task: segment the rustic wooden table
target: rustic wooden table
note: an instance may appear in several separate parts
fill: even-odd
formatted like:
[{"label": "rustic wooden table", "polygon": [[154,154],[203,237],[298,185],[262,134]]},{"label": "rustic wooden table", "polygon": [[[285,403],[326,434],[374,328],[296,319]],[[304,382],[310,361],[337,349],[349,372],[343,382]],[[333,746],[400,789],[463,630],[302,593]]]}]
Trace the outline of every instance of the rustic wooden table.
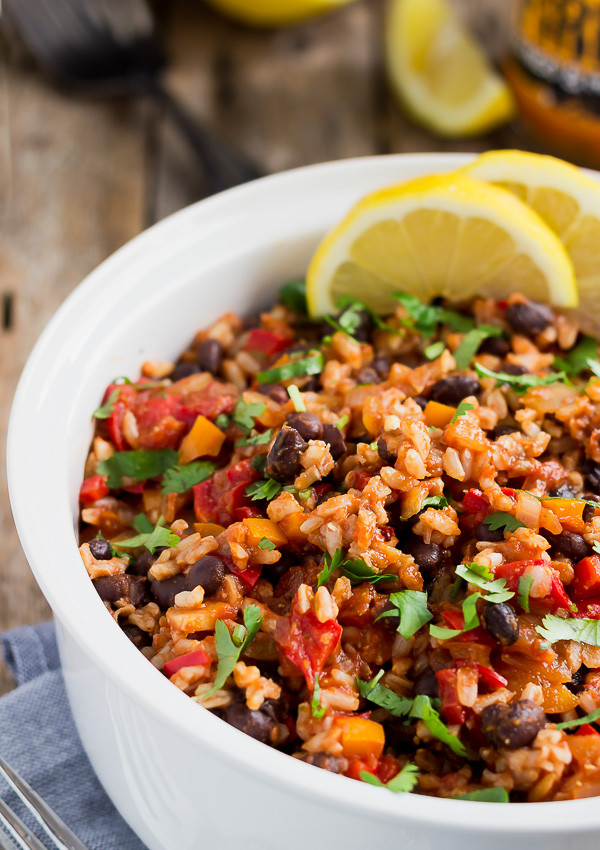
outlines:
[{"label": "rustic wooden table", "polygon": [[[11,399],[19,376],[32,345],[59,304],[94,266],[147,226],[204,195],[202,178],[184,143],[151,105],[129,101],[87,101],[59,93],[45,80],[10,36],[5,43],[6,61],[0,64],[0,480],[0,630],[47,619],[51,614],[29,570],[14,529],[8,501],[5,471],[5,435]],[[271,172],[325,160],[378,153],[445,150],[478,150],[526,145],[511,126],[476,140],[449,142],[435,138],[403,117],[388,88],[382,66],[383,0],[359,0],[334,14],[298,27],[272,32],[254,31],[230,23],[205,8],[200,0],[173,0],[158,7],[161,30],[171,57],[169,83],[190,109]],[[462,15],[496,58],[504,47],[509,0],[455,0]],[[8,672],[0,671],[0,693],[12,686]]]}]

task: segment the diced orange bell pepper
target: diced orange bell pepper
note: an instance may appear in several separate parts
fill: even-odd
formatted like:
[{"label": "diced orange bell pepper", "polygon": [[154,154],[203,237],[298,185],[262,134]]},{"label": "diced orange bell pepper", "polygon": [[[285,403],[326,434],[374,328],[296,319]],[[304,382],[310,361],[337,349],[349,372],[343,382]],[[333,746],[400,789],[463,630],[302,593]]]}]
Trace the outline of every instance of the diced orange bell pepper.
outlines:
[{"label": "diced orange bell pepper", "polygon": [[287,542],[287,538],[277,523],[269,519],[251,517],[242,519],[243,525],[247,528],[248,532],[247,541],[252,545],[257,545],[264,537],[277,546],[285,545]]},{"label": "diced orange bell pepper", "polygon": [[543,690],[543,708],[545,712],[552,714],[559,714],[573,710],[579,703],[578,697],[572,693],[565,685],[561,684],[548,685],[544,683]]},{"label": "diced orange bell pepper", "polygon": [[381,757],[385,743],[385,733],[382,725],[367,718],[355,716],[344,718],[338,718],[336,722],[342,727],[341,743],[344,755],[349,758],[354,756],[363,759],[373,756],[376,760]]},{"label": "diced orange bell pepper", "polygon": [[198,522],[194,523],[194,532],[200,533],[202,537],[211,536],[217,536],[225,530],[223,526],[216,523],[208,522]]},{"label": "diced orange bell pepper", "polygon": [[424,415],[425,421],[428,426],[439,428],[443,428],[448,425],[453,416],[456,411],[454,407],[433,401],[428,401],[424,410]]},{"label": "diced orange bell pepper", "polygon": [[559,520],[563,526],[572,531],[580,531],[584,528],[584,524],[582,516],[585,505],[584,501],[572,499],[552,498],[541,501],[544,507],[550,510]]},{"label": "diced orange bell pepper", "polygon": [[286,536],[289,542],[299,545],[303,545],[306,541],[306,535],[301,530],[301,525],[307,520],[307,516],[303,511],[300,511],[289,514],[281,520],[279,524],[283,532]]},{"label": "diced orange bell pepper", "polygon": [[182,441],[179,452],[179,463],[184,464],[203,456],[218,456],[226,435],[215,425],[203,415],[198,415],[191,430]]}]

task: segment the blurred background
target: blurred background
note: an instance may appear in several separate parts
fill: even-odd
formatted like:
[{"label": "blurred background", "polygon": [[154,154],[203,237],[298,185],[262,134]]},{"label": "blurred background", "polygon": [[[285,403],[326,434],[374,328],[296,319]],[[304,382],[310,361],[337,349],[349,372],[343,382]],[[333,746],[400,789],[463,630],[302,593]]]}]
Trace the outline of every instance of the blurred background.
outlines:
[{"label": "blurred background", "polygon": [[[214,143],[234,147],[263,174],[343,157],[421,151],[475,151],[508,147],[564,153],[577,163],[592,163],[600,154],[598,119],[600,36],[600,0],[532,0],[518,7],[509,0],[353,0],[210,0],[171,0],[152,4],[151,9],[167,59],[162,81],[189,117],[203,123]],[[210,193],[215,184],[172,119],[172,104],[157,97],[130,96],[92,97],[88,89],[68,90],[31,55],[52,37],[33,0],[2,0],[0,77],[0,451],[3,455],[10,400],[29,351],[55,309],[92,268],[144,228]],[[0,630],[45,619],[50,613],[28,570],[13,527],[6,490],[3,456],[0,502]],[[122,23],[134,12],[127,0],[120,0]],[[0,690],[11,687],[0,673]]]}]

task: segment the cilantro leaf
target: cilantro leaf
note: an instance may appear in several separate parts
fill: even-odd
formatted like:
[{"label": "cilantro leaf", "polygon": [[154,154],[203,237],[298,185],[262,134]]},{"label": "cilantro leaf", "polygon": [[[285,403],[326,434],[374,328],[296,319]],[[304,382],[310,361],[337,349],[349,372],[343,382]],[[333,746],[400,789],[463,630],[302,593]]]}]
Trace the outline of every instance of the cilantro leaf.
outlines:
[{"label": "cilantro leaf", "polygon": [[257,375],[257,380],[259,384],[270,384],[288,380],[295,377],[315,375],[322,373],[324,362],[323,354],[319,351],[313,351],[309,356],[295,360],[269,370],[259,372]]},{"label": "cilantro leaf", "polygon": [[120,392],[119,388],[115,388],[111,393],[107,400],[103,405],[96,409],[92,415],[94,418],[103,420],[109,418],[112,414],[114,409],[115,403],[117,400]]},{"label": "cilantro leaf", "polygon": [[262,537],[258,544],[259,548],[263,550],[273,551],[276,548],[275,544],[266,537]]},{"label": "cilantro leaf", "polygon": [[168,469],[177,463],[178,456],[177,452],[171,449],[162,450],[141,450],[117,452],[105,460],[99,463],[97,469],[99,474],[107,476],[108,486],[112,489],[121,487],[123,478],[129,478],[139,482],[160,476]]},{"label": "cilantro leaf", "polygon": [[556,728],[560,730],[575,728],[586,724],[590,724],[600,719],[600,709],[597,709],[583,717],[568,721],[563,722],[556,724]]},{"label": "cilantro leaf", "polygon": [[525,612],[529,613],[530,609],[529,598],[530,589],[533,582],[533,575],[522,575],[519,579],[517,601]]},{"label": "cilantro leaf", "polygon": [[399,773],[386,783],[384,783],[373,774],[367,771],[361,771],[358,776],[362,781],[375,786],[384,788],[395,793],[410,793],[417,783],[420,772],[417,766],[409,763],[402,768]]},{"label": "cilantro leaf", "polygon": [[231,420],[229,416],[225,414],[219,414],[214,421],[215,425],[222,430],[226,430],[229,425]]},{"label": "cilantro leaf", "polygon": [[347,334],[350,338],[356,341],[354,334],[361,324],[362,318],[361,314],[363,306],[360,302],[354,301],[345,307],[336,320],[330,316],[324,316],[324,320],[337,331]]},{"label": "cilantro leaf", "polygon": [[525,527],[525,524],[514,517],[514,516],[507,512],[501,511],[496,511],[484,519],[483,523],[489,527],[493,531],[502,529],[506,532],[511,533],[520,527]]},{"label": "cilantro leaf", "polygon": [[405,639],[412,637],[419,629],[433,618],[427,604],[427,593],[420,591],[405,590],[389,594],[389,602],[397,609],[397,613],[393,611],[384,612],[376,620],[395,615],[399,612],[400,621],[397,630]]},{"label": "cilantro leaf", "polygon": [[457,368],[461,370],[467,369],[473,357],[477,352],[482,342],[488,338],[501,336],[503,333],[502,329],[494,326],[484,324],[472,329],[466,334],[454,353],[454,358]]},{"label": "cilantro leaf", "polygon": [[164,527],[166,521],[161,516],[154,528],[145,515],[142,514],[135,517],[134,524],[136,528],[140,533],[132,538],[115,542],[114,547],[118,549],[125,548],[136,548],[144,546],[147,549],[152,552],[161,547],[176,547],[180,541],[180,537]]},{"label": "cilantro leaf", "polygon": [[441,509],[445,507],[449,506],[449,502],[444,496],[440,495],[433,495],[425,498],[421,505],[420,510],[430,507],[437,509]]},{"label": "cilantro leaf", "polygon": [[394,581],[398,578],[394,575],[388,575],[383,573],[379,573],[370,566],[361,558],[349,559],[345,558],[344,553],[342,549],[338,549],[331,558],[326,552],[323,561],[323,568],[319,574],[318,579],[318,588],[329,581],[334,570],[339,569],[352,583],[357,584],[367,581],[374,584],[384,581]]},{"label": "cilantro leaf", "polygon": [[414,700],[412,698],[399,696],[389,688],[379,684],[379,680],[383,674],[384,670],[381,670],[374,679],[369,682],[357,679],[357,684],[360,695],[376,705],[385,709],[392,715],[396,717],[404,717],[408,716],[413,705]]},{"label": "cilantro leaf", "polygon": [[562,358],[555,358],[554,363],[555,368],[563,371],[570,375],[577,375],[582,372],[588,370],[592,371],[594,375],[600,376],[600,363],[597,359],[598,353],[598,341],[593,337],[584,335],[579,343]]},{"label": "cilantro leaf", "polygon": [[306,315],[308,311],[306,296],[306,284],[304,279],[294,279],[285,283],[279,290],[279,301],[285,306],[294,312]]},{"label": "cilantro leaf", "polygon": [[423,352],[425,356],[428,360],[433,360],[440,356],[444,351],[446,346],[444,342],[440,340],[431,344],[426,347]]},{"label": "cilantro leaf", "polygon": [[255,424],[254,420],[265,412],[266,408],[266,404],[262,401],[256,402],[246,402],[240,397],[233,412],[232,418],[234,422],[242,430],[248,433],[253,429]]},{"label": "cilantro leaf", "polygon": [[465,565],[458,565],[456,568],[456,574],[468,582],[475,585],[484,591],[486,595],[481,598],[495,604],[506,601],[514,596],[514,592],[510,591],[506,589],[506,578],[500,578],[493,580],[493,576],[491,572],[487,567],[472,562],[469,566]]},{"label": "cilantro leaf", "polygon": [[547,614],[542,621],[542,625],[535,627],[536,632],[551,643],[561,640],[576,640],[592,646],[600,646],[600,620],[596,620],[584,618],[568,618],[564,619],[555,615]]},{"label": "cilantro leaf", "polygon": [[184,493],[188,491],[197,484],[205,480],[211,476],[217,468],[214,463],[202,460],[189,463],[181,466],[177,465],[166,470],[163,476],[163,482],[161,490],[163,494],[176,493]]},{"label": "cilantro leaf", "polygon": [[302,394],[297,386],[291,384],[287,389],[289,397],[292,401],[294,408],[296,412],[306,412],[306,406],[303,399]]},{"label": "cilantro leaf", "polygon": [[494,788],[487,788],[454,797],[453,799],[495,803],[507,803],[510,801],[508,792],[503,788],[496,787]]},{"label": "cilantro leaf", "polygon": [[475,408],[475,405],[464,400],[463,399],[458,405],[451,419],[450,420],[449,424],[453,424],[458,418],[462,416],[469,411]]},{"label": "cilantro leaf", "polygon": [[319,674],[315,674],[314,681],[314,687],[310,705],[312,717],[321,719],[326,713],[326,708],[321,705],[321,690],[319,680]]},{"label": "cilantro leaf", "polygon": [[270,443],[272,436],[272,429],[268,429],[268,430],[250,437],[244,437],[237,440],[235,444],[235,447],[268,445]]},{"label": "cilantro leaf", "polygon": [[430,697],[420,694],[415,697],[413,706],[410,712],[410,717],[421,719],[432,735],[445,744],[456,754],[463,757],[467,755],[465,747],[462,743],[456,736],[452,734],[442,721],[439,714],[432,706]]},{"label": "cilantro leaf", "polygon": [[333,556],[330,556],[329,553],[325,553],[323,559],[323,567],[318,576],[318,580],[317,587],[320,587],[329,581],[333,572],[340,567],[344,557],[343,550],[339,549],[334,552]]},{"label": "cilantro leaf", "polygon": [[269,501],[275,498],[283,489],[281,484],[272,478],[267,478],[251,484],[245,488],[245,494],[251,497],[252,501],[265,500]]},{"label": "cilantro leaf", "polygon": [[202,698],[206,699],[211,696],[224,685],[240,657],[249,644],[254,640],[264,617],[257,605],[249,605],[244,610],[243,614],[244,626],[235,626],[233,637],[230,633],[228,628],[222,620],[217,620],[215,627],[215,642],[218,658],[218,664],[216,677],[212,687]]},{"label": "cilantro leaf", "polygon": [[505,372],[495,372],[486,368],[479,363],[475,363],[474,367],[479,377],[487,377],[494,378],[500,383],[505,383],[514,387],[517,392],[526,391],[529,387],[544,386],[559,382],[564,382],[566,376],[564,371],[558,372],[553,372],[541,377],[532,374],[516,375],[512,375]]},{"label": "cilantro leaf", "polygon": [[399,301],[409,314],[415,329],[423,336],[427,337],[432,335],[440,324],[445,324],[458,332],[466,332],[473,327],[474,321],[470,318],[454,311],[435,305],[426,305],[413,295],[405,292],[396,292],[393,297]]}]

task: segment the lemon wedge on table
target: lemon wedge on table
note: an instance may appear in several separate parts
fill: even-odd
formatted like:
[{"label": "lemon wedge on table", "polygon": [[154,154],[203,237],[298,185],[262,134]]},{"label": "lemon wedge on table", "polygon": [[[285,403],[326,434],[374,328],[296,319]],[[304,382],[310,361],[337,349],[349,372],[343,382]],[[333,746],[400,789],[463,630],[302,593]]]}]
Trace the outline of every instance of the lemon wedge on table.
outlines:
[{"label": "lemon wedge on table", "polygon": [[311,315],[334,313],[340,294],[357,297],[378,313],[392,312],[396,304],[393,294],[399,290],[411,293],[426,302],[439,295],[453,301],[465,301],[477,295],[505,296],[517,290],[534,299],[562,306],[576,306],[577,294],[572,265],[559,239],[533,211],[507,191],[458,173],[418,178],[410,182],[376,191],[364,197],[323,241],[312,259],[307,276],[307,296]]},{"label": "lemon wedge on table", "polygon": [[457,15],[447,0],[392,0],[386,24],[386,62],[389,79],[399,98],[417,120],[434,132],[444,136],[457,137],[481,134],[509,120],[515,111],[513,98],[504,80],[497,74],[476,42],[463,27]]},{"label": "lemon wedge on table", "polygon": [[220,12],[243,23],[260,27],[274,27],[293,24],[347,4],[353,0],[207,0],[208,5]]},{"label": "lemon wedge on table", "polygon": [[600,183],[584,174],[576,167],[556,158],[518,151],[494,151],[484,154],[463,169],[463,173],[493,183],[510,191],[533,209],[559,237],[572,261],[579,291],[579,310],[581,321],[590,326],[600,327]]}]

